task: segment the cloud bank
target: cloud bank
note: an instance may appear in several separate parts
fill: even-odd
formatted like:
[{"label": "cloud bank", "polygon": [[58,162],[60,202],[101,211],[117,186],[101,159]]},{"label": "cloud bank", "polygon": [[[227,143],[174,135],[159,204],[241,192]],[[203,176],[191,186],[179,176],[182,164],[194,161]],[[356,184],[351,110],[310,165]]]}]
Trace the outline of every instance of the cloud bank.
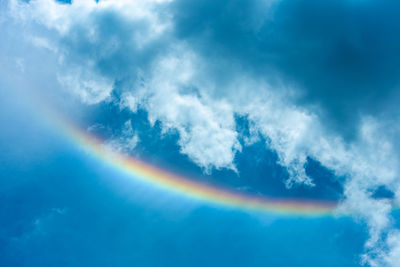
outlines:
[{"label": "cloud bank", "polygon": [[[14,20],[31,29],[30,43],[57,56],[59,68],[49,70],[57,77],[60,86],[88,105],[106,101],[135,113],[139,108],[147,110],[150,123],[160,122],[164,133],[178,132],[180,151],[209,173],[214,169],[228,168],[240,173],[235,166],[235,155],[242,150],[241,137],[236,130],[235,115],[245,116],[249,121],[251,137],[248,145],[260,135],[267,140],[266,147],[277,152],[280,164],[288,170],[290,177],[286,182],[288,188],[296,184],[314,185],[312,179],[306,175],[305,166],[308,158],[313,158],[343,178],[344,196],[338,212],[349,213],[365,221],[369,228],[370,238],[366,244],[362,262],[374,266],[396,266],[400,240],[391,215],[392,206],[400,200],[399,181],[398,128],[399,116],[396,106],[398,97],[399,25],[398,13],[400,6],[396,1],[354,1],[350,0],[330,1],[199,1],[195,3],[184,1],[73,1],[70,5],[48,0],[38,0],[28,2],[10,1],[7,7]],[[125,151],[133,149],[137,141],[128,121],[120,136],[110,141],[110,145]],[[374,198],[374,193],[380,186],[393,193],[393,199]]]}]

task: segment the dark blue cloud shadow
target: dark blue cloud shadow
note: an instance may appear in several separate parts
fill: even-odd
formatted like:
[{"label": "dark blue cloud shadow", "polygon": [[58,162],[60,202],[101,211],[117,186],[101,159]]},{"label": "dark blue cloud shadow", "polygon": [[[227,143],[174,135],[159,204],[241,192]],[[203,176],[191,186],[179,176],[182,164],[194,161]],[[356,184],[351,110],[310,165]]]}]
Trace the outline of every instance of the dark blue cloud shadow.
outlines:
[{"label": "dark blue cloud shadow", "polygon": [[398,99],[399,70],[400,20],[398,15],[400,8],[399,1],[351,1],[347,0],[331,1],[310,0],[279,1],[270,8],[265,6],[265,1],[254,0],[250,1],[233,0],[229,1],[204,1],[193,3],[185,1],[174,1],[170,10],[174,15],[176,37],[185,40],[212,61],[237,63],[255,75],[274,81],[276,76],[304,91],[304,96],[299,99],[299,104],[310,106],[318,105],[320,115],[330,124],[331,128],[340,132],[347,137],[354,136],[360,114],[380,114],[391,97]]}]

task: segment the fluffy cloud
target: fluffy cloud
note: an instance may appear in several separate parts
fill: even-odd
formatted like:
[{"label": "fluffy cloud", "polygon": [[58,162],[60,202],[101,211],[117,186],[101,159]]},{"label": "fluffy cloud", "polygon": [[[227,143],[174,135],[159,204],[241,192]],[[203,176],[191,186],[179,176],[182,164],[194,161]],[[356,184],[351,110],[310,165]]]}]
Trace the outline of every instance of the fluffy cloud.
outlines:
[{"label": "fluffy cloud", "polygon": [[[151,123],[160,122],[164,133],[175,131],[179,134],[180,151],[209,172],[214,168],[229,168],[235,170],[234,157],[241,149],[234,119],[235,113],[248,117],[253,138],[260,134],[267,140],[266,146],[276,151],[281,165],[287,168],[291,178],[286,182],[288,187],[300,183],[312,186],[314,182],[306,175],[305,166],[308,157],[316,159],[339,176],[345,177],[343,202],[337,212],[354,214],[368,224],[370,235],[363,260],[372,266],[382,264],[394,266],[399,248],[399,233],[394,229],[390,213],[394,201],[373,197],[374,190],[382,186],[395,194],[395,201],[400,201],[398,142],[399,129],[392,126],[398,122],[398,114],[392,111],[397,95],[398,74],[393,73],[400,56],[396,49],[400,43],[394,10],[399,9],[398,4],[352,1],[310,1],[306,4],[300,1],[246,1],[239,5],[234,1],[203,1],[195,4],[184,1],[73,1],[71,5],[64,5],[48,0],[39,0],[26,3],[10,1],[10,9],[16,19],[28,23],[33,22],[44,29],[31,39],[58,56],[60,68],[57,72],[59,82],[86,103],[91,104],[109,100],[112,94],[117,95],[117,104],[134,112],[139,108],[146,109]],[[118,150],[129,151],[138,143],[128,121],[123,135],[110,140],[110,145]],[[387,14],[372,25],[368,20],[374,10]]]},{"label": "fluffy cloud", "polygon": [[207,93],[207,88],[203,88],[199,83],[197,69],[201,63],[196,60],[195,56],[180,49],[170,55],[157,61],[150,74],[145,77],[138,89],[142,95],[146,95],[143,105],[149,112],[149,119],[152,124],[157,120],[161,121],[164,131],[177,130],[180,136],[179,143],[182,153],[186,154],[195,162],[209,171],[213,167],[220,168],[224,167],[234,169],[233,161],[236,151],[241,149],[237,137],[232,107],[226,101],[211,99]]}]

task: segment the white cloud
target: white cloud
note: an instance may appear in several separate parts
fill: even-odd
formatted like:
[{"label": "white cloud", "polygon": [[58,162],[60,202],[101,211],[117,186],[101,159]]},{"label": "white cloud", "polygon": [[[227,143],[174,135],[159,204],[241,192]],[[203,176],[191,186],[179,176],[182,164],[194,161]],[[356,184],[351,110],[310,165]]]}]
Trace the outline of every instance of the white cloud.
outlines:
[{"label": "white cloud", "polygon": [[70,91],[79,97],[84,103],[91,104],[95,104],[103,101],[109,98],[110,94],[113,89],[113,81],[92,71],[85,70],[78,67],[76,69],[70,70],[66,70],[66,72],[62,74],[58,74],[58,80],[65,89]]},{"label": "white cloud", "polygon": [[[122,128],[121,133],[108,139],[104,144],[106,148],[112,151],[122,153],[128,153],[126,154],[132,153],[139,142],[140,140],[137,133],[133,131],[131,120],[127,120],[124,124]],[[94,125],[95,129],[99,126]]]},{"label": "white cloud", "polygon": [[[49,29],[54,29],[62,35],[67,35],[72,27],[75,25],[87,22],[90,17],[94,15],[99,14],[103,11],[109,11],[116,12],[123,17],[132,21],[145,20],[149,23],[150,27],[145,35],[140,35],[140,45],[144,45],[148,41],[156,37],[168,27],[168,23],[165,22],[161,23],[157,13],[153,12],[154,7],[168,1],[155,0],[137,1],[111,0],[103,0],[96,3],[96,1],[79,0],[75,0],[69,5],[65,5],[52,0],[40,0],[30,1],[29,4],[16,0],[10,0],[10,7],[12,14],[20,20],[28,23],[34,21],[45,26]],[[92,32],[94,38],[96,32]]]},{"label": "white cloud", "polygon": [[216,100],[209,98],[206,91],[197,84],[196,70],[199,66],[194,55],[185,51],[179,50],[177,52],[160,59],[156,62],[153,70],[139,88],[139,92],[146,92],[144,107],[148,110],[150,122],[161,121],[164,132],[171,130],[177,130],[180,136],[179,143],[181,147],[181,152],[187,155],[195,162],[209,172],[212,167],[219,168],[230,168],[236,170],[233,162],[236,152],[241,149],[235,129],[234,114],[231,106],[223,100]]},{"label": "white cloud", "polygon": [[126,92],[128,93],[124,93],[121,97],[121,99],[119,103],[119,106],[121,110],[125,108],[127,108],[133,112],[137,112],[139,104],[140,104],[140,100],[130,92]]},{"label": "white cloud", "polygon": [[400,259],[400,232],[397,230],[389,231],[385,240],[385,244],[378,248],[374,248],[367,254],[363,255],[362,259],[362,263],[367,264],[373,267],[390,266],[398,266]]},{"label": "white cloud", "polygon": [[[160,36],[170,28],[169,16],[158,16],[154,9],[167,1],[152,0],[148,1],[130,1],[104,0],[99,2],[82,0],[73,1],[70,5],[61,4],[53,0],[38,0],[27,3],[16,0],[11,0],[9,6],[10,14],[32,32],[27,39],[35,46],[49,50],[57,55],[60,66],[57,72],[58,79],[62,85],[86,103],[93,104],[106,100],[109,96],[117,75],[105,75],[106,71],[102,71],[99,66],[112,55],[120,53],[121,60],[135,50],[140,54],[142,49]],[[115,18],[110,29],[105,29],[105,25],[98,21],[97,17]],[[119,73],[123,72],[119,66],[115,66],[115,72]],[[121,39],[120,35],[125,35],[125,39]],[[129,48],[133,51],[124,51]]]},{"label": "white cloud", "polygon": [[30,39],[31,43],[37,47],[43,48],[49,50],[53,52],[57,52],[57,47],[53,44],[50,43],[49,40],[38,36],[32,36]]}]

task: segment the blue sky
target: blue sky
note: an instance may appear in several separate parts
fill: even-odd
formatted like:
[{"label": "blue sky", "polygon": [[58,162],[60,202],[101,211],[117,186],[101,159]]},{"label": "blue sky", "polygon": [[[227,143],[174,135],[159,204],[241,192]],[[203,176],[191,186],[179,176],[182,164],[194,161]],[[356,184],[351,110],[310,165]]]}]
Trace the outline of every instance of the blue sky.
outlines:
[{"label": "blue sky", "polygon": [[[0,3],[0,114],[0,266],[358,266],[397,266],[400,261],[400,239],[398,207],[400,198],[399,116],[398,109],[399,13],[400,6],[396,1],[350,0],[328,1],[301,0],[199,1],[59,1],[47,0],[25,1],[9,0]],[[50,113],[61,114],[85,131],[102,139],[106,148],[141,160],[191,179],[239,193],[276,198],[338,202],[333,216],[317,218],[287,217],[218,206],[146,184],[91,154],[80,144],[67,136],[50,117]]]},{"label": "blue sky", "polygon": [[[3,206],[1,214],[2,231],[1,236],[2,266],[50,266],[57,264],[64,266],[107,266],[116,264],[122,266],[205,266],[271,266],[289,266],[307,264],[318,266],[357,266],[358,254],[362,252],[363,244],[367,236],[365,227],[356,223],[349,218],[327,218],[317,219],[283,218],[228,209],[223,209],[190,200],[136,183],[128,177],[94,158],[84,154],[80,148],[61,138],[60,134],[43,127],[38,129],[35,122],[13,115],[19,126],[2,132],[2,140],[13,143],[12,147],[2,142],[3,153],[8,155],[2,162],[1,171],[4,175],[1,182],[2,188],[1,193]],[[246,176],[229,180],[229,175],[222,172],[209,177],[199,171],[186,159],[179,159],[179,155],[172,156],[165,152],[152,159],[174,169],[189,168],[183,172],[197,173],[200,179],[218,179],[228,187],[241,186],[254,186],[253,191],[259,188],[267,194],[280,196],[284,186],[283,175],[275,177],[265,170],[270,168],[267,162],[261,162],[259,168],[264,171],[257,181],[246,182]],[[319,195],[310,190],[297,188],[293,193],[284,192],[290,196],[295,195],[322,198],[333,195]],[[21,131],[21,124],[25,125],[24,130],[32,134],[23,141],[15,133]],[[157,141],[160,147],[166,146],[165,141]],[[265,181],[266,176],[273,181]]]}]

